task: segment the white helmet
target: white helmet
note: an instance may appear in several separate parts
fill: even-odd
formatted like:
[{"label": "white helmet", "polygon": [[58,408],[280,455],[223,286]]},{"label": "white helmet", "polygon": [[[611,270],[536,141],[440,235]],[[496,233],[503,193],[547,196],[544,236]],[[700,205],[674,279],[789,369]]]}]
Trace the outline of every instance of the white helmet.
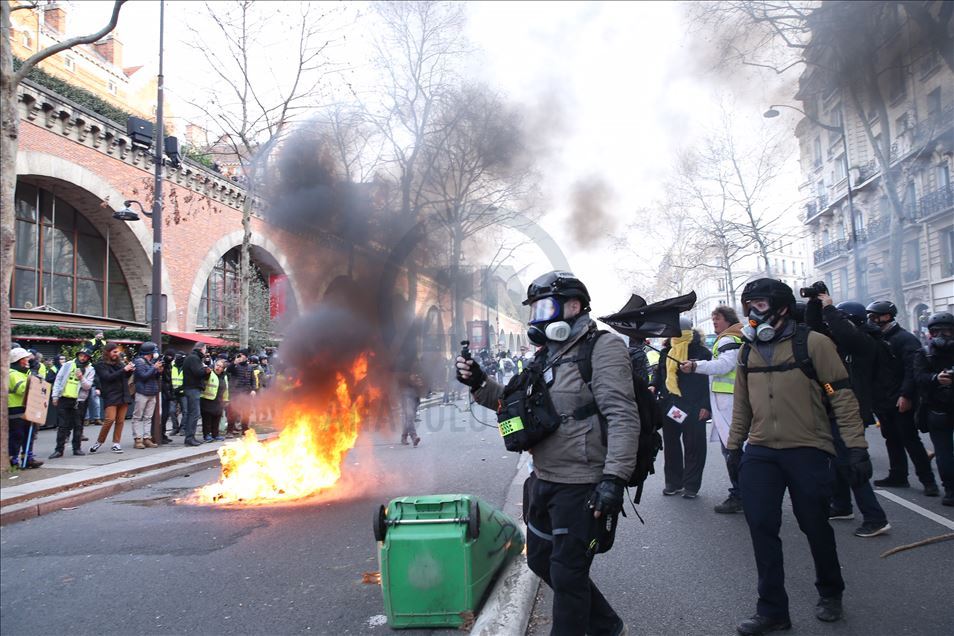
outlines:
[{"label": "white helmet", "polygon": [[11,350],[10,355],[10,363],[14,363],[18,362],[23,359],[31,356],[32,354],[28,351],[22,347],[18,347]]}]

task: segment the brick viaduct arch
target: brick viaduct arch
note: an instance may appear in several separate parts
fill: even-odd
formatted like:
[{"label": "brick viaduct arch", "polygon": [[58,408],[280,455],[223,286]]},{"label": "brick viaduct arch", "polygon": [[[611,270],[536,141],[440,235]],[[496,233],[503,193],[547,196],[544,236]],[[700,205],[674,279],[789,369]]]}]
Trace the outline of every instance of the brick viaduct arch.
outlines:
[{"label": "brick viaduct arch", "polygon": [[[105,228],[109,228],[111,239],[111,248],[120,264],[127,282],[137,321],[148,322],[145,312],[145,294],[151,293],[151,281],[152,228],[144,222],[122,222],[112,218],[112,212],[120,207],[125,197],[107,181],[82,166],[50,154],[20,150],[17,156],[16,172],[18,177],[51,189],[68,201],[105,235]],[[169,322],[165,326],[170,329],[175,326],[177,314],[174,295],[167,292]],[[163,289],[172,290],[168,269],[163,264],[162,273]]]},{"label": "brick viaduct arch", "polygon": [[[229,250],[242,244],[243,230],[236,230],[218,239],[199,265],[193,281],[184,318],[186,331],[195,331],[199,305],[205,285],[214,267]],[[289,287],[297,308],[301,311],[303,299],[299,289],[299,282],[289,261],[282,250],[271,239],[254,232],[251,236],[251,257],[271,270],[285,274],[288,278]]]}]

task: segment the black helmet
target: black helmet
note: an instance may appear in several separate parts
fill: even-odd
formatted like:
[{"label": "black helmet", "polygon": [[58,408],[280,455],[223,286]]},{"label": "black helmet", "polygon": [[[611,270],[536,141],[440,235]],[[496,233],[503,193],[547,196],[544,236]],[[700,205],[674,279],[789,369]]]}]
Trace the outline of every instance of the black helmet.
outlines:
[{"label": "black helmet", "polygon": [[93,353],[93,349],[90,347],[84,347],[77,352],[77,356],[78,355],[82,354],[92,358]]},{"label": "black helmet", "polygon": [[249,362],[253,364],[255,364],[259,363],[259,357],[256,355],[251,355],[249,358]]},{"label": "black helmet", "polygon": [[139,349],[140,355],[147,355],[156,353],[158,348],[154,342],[148,341],[142,344]]},{"label": "black helmet", "polygon": [[564,271],[551,271],[535,279],[528,287],[527,298],[522,305],[530,305],[539,299],[551,296],[557,296],[563,298],[578,298],[583,305],[582,311],[587,313],[590,309],[590,296],[584,284],[570,272]]},{"label": "black helmet", "polygon": [[869,304],[866,308],[866,313],[883,314],[890,314],[892,318],[896,317],[898,312],[897,308],[893,302],[885,300],[881,301],[875,301]]},{"label": "black helmet", "polygon": [[954,316],[949,312],[937,312],[930,316],[927,325],[928,329],[945,326],[947,327],[954,328]]},{"label": "black helmet", "polygon": [[865,306],[858,302],[852,301],[843,301],[836,306],[851,322],[857,325],[863,324],[867,318]]},{"label": "black helmet", "polygon": [[791,287],[779,280],[768,278],[762,278],[750,282],[742,289],[741,302],[745,305],[753,299],[762,298],[769,300],[771,308],[775,310],[785,307],[789,308],[790,313],[794,316],[796,305],[796,300]]}]

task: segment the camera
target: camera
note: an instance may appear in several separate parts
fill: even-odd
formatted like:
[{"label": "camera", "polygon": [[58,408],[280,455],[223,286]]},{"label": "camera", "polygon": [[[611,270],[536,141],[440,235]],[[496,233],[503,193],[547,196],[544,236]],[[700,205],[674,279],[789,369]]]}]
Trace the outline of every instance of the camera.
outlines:
[{"label": "camera", "polygon": [[816,298],[820,293],[829,294],[829,291],[826,285],[823,281],[815,281],[810,287],[802,288],[800,290],[800,296],[804,298]]}]

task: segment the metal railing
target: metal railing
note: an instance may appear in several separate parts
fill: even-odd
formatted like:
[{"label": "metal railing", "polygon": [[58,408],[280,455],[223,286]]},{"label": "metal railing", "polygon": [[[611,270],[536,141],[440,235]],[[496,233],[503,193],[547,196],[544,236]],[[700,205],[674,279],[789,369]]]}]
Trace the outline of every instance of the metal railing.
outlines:
[{"label": "metal railing", "polygon": [[821,263],[832,259],[843,254],[846,254],[848,250],[848,241],[845,239],[840,239],[830,242],[815,250],[814,253],[814,263],[817,265]]},{"label": "metal railing", "polygon": [[922,219],[935,214],[941,212],[954,206],[954,187],[949,185],[938,188],[933,191],[926,194],[919,199],[916,212],[916,219]]}]

